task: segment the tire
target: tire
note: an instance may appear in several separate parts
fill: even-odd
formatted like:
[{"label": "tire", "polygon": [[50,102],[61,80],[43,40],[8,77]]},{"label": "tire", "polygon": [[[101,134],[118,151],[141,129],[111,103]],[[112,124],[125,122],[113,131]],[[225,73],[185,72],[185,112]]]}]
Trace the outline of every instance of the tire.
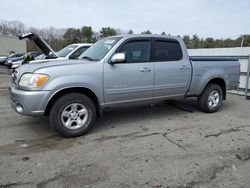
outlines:
[{"label": "tire", "polygon": [[201,110],[202,111],[208,113],[212,113],[216,112],[221,108],[223,101],[223,94],[222,89],[219,85],[215,84],[208,84],[205,88],[203,92],[198,98],[198,105]]},{"label": "tire", "polygon": [[93,126],[96,116],[96,108],[92,100],[88,97],[82,94],[78,93],[69,93],[71,94],[66,94],[59,98],[54,104],[51,109],[49,117],[51,126],[55,129],[58,134],[64,137],[69,137],[67,138],[81,136],[88,132],[91,127]]}]

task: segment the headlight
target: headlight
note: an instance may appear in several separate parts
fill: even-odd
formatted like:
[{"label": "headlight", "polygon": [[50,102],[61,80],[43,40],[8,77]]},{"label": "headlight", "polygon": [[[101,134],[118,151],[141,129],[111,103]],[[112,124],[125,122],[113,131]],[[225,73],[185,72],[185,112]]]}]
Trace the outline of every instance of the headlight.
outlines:
[{"label": "headlight", "polygon": [[19,86],[32,88],[36,88],[41,86],[48,81],[49,77],[48,75],[42,74],[28,73],[24,73],[26,74],[23,74],[19,82]]}]

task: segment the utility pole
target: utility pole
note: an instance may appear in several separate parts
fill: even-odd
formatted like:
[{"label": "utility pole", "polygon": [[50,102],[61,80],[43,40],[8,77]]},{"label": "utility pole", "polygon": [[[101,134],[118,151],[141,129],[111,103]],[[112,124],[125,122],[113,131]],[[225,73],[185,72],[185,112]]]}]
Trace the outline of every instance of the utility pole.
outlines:
[{"label": "utility pole", "polygon": [[242,48],[244,44],[244,35],[242,35],[241,46]]}]

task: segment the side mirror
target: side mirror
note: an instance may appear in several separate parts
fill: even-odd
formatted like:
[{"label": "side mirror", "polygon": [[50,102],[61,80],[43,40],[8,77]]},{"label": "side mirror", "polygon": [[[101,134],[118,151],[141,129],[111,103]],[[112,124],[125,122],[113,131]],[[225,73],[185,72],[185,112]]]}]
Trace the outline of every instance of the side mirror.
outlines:
[{"label": "side mirror", "polygon": [[76,59],[76,58],[73,53],[70,57],[69,55],[69,59]]},{"label": "side mirror", "polygon": [[125,54],[123,53],[117,53],[113,55],[111,59],[111,63],[120,63],[125,61]]}]

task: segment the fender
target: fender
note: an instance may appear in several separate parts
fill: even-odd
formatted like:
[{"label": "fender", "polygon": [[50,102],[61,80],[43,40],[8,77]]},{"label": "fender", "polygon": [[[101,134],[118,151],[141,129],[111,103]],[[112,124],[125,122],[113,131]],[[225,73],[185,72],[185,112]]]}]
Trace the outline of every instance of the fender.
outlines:
[{"label": "fender", "polygon": [[[190,88],[190,93],[189,91],[188,95],[192,95],[199,96],[203,91],[207,84],[212,80],[216,78],[223,79],[226,85],[225,78],[225,74],[223,69],[213,68],[208,70],[204,73],[201,75],[198,70],[194,70],[193,73],[194,71],[193,79]],[[195,67],[194,69],[196,69]]]}]

